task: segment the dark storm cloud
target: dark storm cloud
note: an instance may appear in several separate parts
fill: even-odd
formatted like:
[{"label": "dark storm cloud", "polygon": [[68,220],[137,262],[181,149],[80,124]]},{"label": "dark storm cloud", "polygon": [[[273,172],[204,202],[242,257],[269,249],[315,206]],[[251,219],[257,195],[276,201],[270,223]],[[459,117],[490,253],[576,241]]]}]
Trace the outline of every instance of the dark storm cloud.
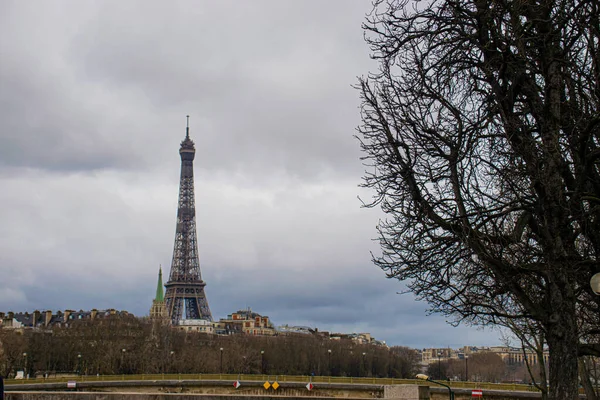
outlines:
[{"label": "dark storm cloud", "polygon": [[[409,346],[418,348],[427,346],[458,347],[465,344],[480,345],[496,343],[498,334],[493,332],[476,331],[464,328],[448,328],[443,319],[438,317],[424,318],[426,306],[413,300],[411,295],[397,296],[393,290],[397,285],[390,282],[386,286],[392,290],[386,291],[381,290],[382,285],[368,273],[344,282],[342,291],[336,283],[338,279],[310,281],[301,276],[300,282],[282,281],[270,275],[262,275],[257,279],[256,272],[236,273],[224,281],[214,280],[210,268],[205,268],[207,272],[207,293],[214,318],[219,318],[236,311],[250,307],[254,311],[269,316],[276,325],[288,324],[306,326],[332,332],[371,332],[376,338],[387,340],[389,344]],[[83,278],[72,275],[58,276],[45,276],[44,284],[28,285],[28,309],[32,310],[42,303],[52,310],[72,308],[78,309],[105,308],[125,309],[138,315],[147,314],[155,285],[156,276],[137,279],[118,285],[105,285],[102,277],[96,277],[96,286],[89,277]],[[8,307],[18,303],[9,301],[4,303]],[[263,285],[251,285],[259,279]]]}]

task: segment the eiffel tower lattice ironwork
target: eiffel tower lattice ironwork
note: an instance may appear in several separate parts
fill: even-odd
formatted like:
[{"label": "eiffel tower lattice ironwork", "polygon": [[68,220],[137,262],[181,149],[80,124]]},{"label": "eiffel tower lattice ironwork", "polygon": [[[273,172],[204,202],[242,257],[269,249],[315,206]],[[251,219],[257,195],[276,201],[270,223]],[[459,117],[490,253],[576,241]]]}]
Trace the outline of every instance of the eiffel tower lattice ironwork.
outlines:
[{"label": "eiffel tower lattice ironwork", "polygon": [[186,130],[186,137],[180,144],[181,169],[176,231],[172,261],[169,280],[165,285],[166,289],[165,300],[168,315],[172,323],[176,324],[183,319],[202,319],[212,321],[212,316],[204,290],[206,283],[202,280],[198,254],[195,209],[193,169],[193,162],[195,155],[194,143],[189,136],[189,115]]}]

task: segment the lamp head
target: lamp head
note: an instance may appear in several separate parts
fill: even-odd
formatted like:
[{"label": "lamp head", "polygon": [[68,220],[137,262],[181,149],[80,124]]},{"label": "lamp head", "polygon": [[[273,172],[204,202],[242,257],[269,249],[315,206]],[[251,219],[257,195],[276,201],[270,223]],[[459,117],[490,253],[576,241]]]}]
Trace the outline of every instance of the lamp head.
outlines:
[{"label": "lamp head", "polygon": [[425,380],[429,380],[429,376],[424,374],[417,374],[416,377],[418,379]]},{"label": "lamp head", "polygon": [[592,289],[592,290],[596,295],[600,295],[600,273],[595,273],[597,274],[593,275],[590,281],[590,285]]}]

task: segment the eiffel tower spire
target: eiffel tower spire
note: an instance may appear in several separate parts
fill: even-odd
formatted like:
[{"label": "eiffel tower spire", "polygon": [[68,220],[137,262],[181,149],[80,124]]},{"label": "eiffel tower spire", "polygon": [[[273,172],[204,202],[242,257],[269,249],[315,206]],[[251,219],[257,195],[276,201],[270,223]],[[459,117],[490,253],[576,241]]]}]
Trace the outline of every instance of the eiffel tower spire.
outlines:
[{"label": "eiffel tower spire", "polygon": [[187,118],[186,135],[180,146],[181,169],[175,240],[169,281],[165,284],[166,290],[165,300],[167,311],[172,323],[176,324],[183,319],[203,319],[212,321],[212,316],[204,290],[206,283],[202,280],[198,254],[196,226],[193,169],[193,162],[195,155],[195,146],[189,135],[189,115]]}]

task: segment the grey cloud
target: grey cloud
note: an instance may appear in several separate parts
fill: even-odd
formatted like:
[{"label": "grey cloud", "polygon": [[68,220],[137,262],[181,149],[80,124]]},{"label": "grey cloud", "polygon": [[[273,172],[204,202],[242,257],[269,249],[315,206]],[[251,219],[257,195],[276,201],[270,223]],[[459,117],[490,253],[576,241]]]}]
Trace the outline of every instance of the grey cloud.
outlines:
[{"label": "grey cloud", "polygon": [[[425,305],[413,301],[410,297],[400,298],[392,292],[381,291],[377,294],[372,293],[378,286],[370,273],[365,273],[364,278],[346,282],[342,291],[331,281],[322,281],[312,285],[312,290],[306,291],[304,286],[281,282],[278,278],[257,271],[232,274],[231,278],[223,281],[214,280],[210,268],[205,268],[209,302],[215,318],[224,317],[231,312],[248,307],[271,318],[277,324],[292,324],[305,325],[333,332],[371,332],[376,338],[385,340],[391,344],[415,347],[444,346],[458,347],[467,343],[477,345],[496,343],[498,335],[494,332],[470,330],[464,327],[450,328],[440,316],[425,317]],[[116,285],[104,276],[94,280],[83,280],[71,275],[46,277],[45,284],[28,287],[27,309],[32,310],[42,305],[53,309],[78,308],[89,309],[95,307],[125,309],[138,315],[147,314],[155,286],[156,270],[125,285]],[[255,281],[262,282],[261,291],[244,285]],[[318,302],[311,299],[314,292],[331,293],[317,298]],[[373,288],[365,293],[365,280]],[[22,304],[15,302],[16,307],[24,308]],[[287,293],[286,297],[281,296],[282,291]],[[364,293],[369,297],[360,297]]]},{"label": "grey cloud", "polygon": [[[72,169],[148,166],[167,159],[158,150],[173,144],[172,135],[182,135],[183,115],[192,114],[193,130],[205,168],[253,171],[259,175],[282,167],[292,175],[313,177],[326,169],[345,175],[350,171],[360,172],[357,147],[350,135],[358,122],[356,95],[349,85],[368,65],[359,25],[366,10],[362,2],[345,2],[343,19],[338,6],[312,2],[275,5],[203,4],[201,8],[192,4],[140,6],[134,3],[102,3],[96,10],[87,6],[70,7],[67,13],[80,22],[60,36],[61,43],[52,48],[52,41],[43,42],[49,46],[38,54],[44,69],[30,72],[23,67],[35,61],[26,49],[30,43],[37,44],[43,32],[24,25],[11,27],[22,37],[23,46],[13,50],[18,55],[0,71],[3,82],[9,82],[3,102],[13,107],[5,116],[8,139],[4,134],[5,163],[11,165],[38,165],[45,168]],[[153,152],[140,152],[136,144],[149,141]],[[160,114],[168,124],[146,119],[148,113]],[[17,9],[12,12],[15,19],[24,15],[26,11]],[[38,22],[42,15],[34,15],[31,24]],[[26,115],[38,114],[27,121]]]},{"label": "grey cloud", "polygon": [[126,166],[128,149],[116,140],[102,137],[101,127],[94,123],[89,124],[90,113],[78,106],[78,101],[70,92],[53,83],[45,82],[35,76],[28,76],[28,71],[6,71],[5,67],[0,66],[0,114],[2,134],[0,138],[0,166],[42,167],[50,170],[69,171],[87,170],[108,167]]},{"label": "grey cloud", "polygon": [[440,316],[424,317],[426,305],[396,294],[401,284],[388,280],[371,264],[369,251],[377,251],[375,226],[381,214],[378,210],[360,210],[356,195],[370,196],[357,187],[362,171],[357,142],[351,137],[359,121],[357,93],[350,86],[372,67],[359,25],[371,6],[363,1],[338,1],[168,2],[3,2],[0,8],[0,241],[0,305],[13,310],[115,308],[146,315],[155,287],[158,264],[168,274],[173,242],[179,172],[178,146],[185,133],[185,114],[191,114],[191,135],[196,143],[196,200],[201,263],[211,307],[218,318],[248,305],[279,323],[303,324],[334,331],[369,331],[388,342],[418,346],[490,341],[489,337],[467,328],[451,329]]}]

